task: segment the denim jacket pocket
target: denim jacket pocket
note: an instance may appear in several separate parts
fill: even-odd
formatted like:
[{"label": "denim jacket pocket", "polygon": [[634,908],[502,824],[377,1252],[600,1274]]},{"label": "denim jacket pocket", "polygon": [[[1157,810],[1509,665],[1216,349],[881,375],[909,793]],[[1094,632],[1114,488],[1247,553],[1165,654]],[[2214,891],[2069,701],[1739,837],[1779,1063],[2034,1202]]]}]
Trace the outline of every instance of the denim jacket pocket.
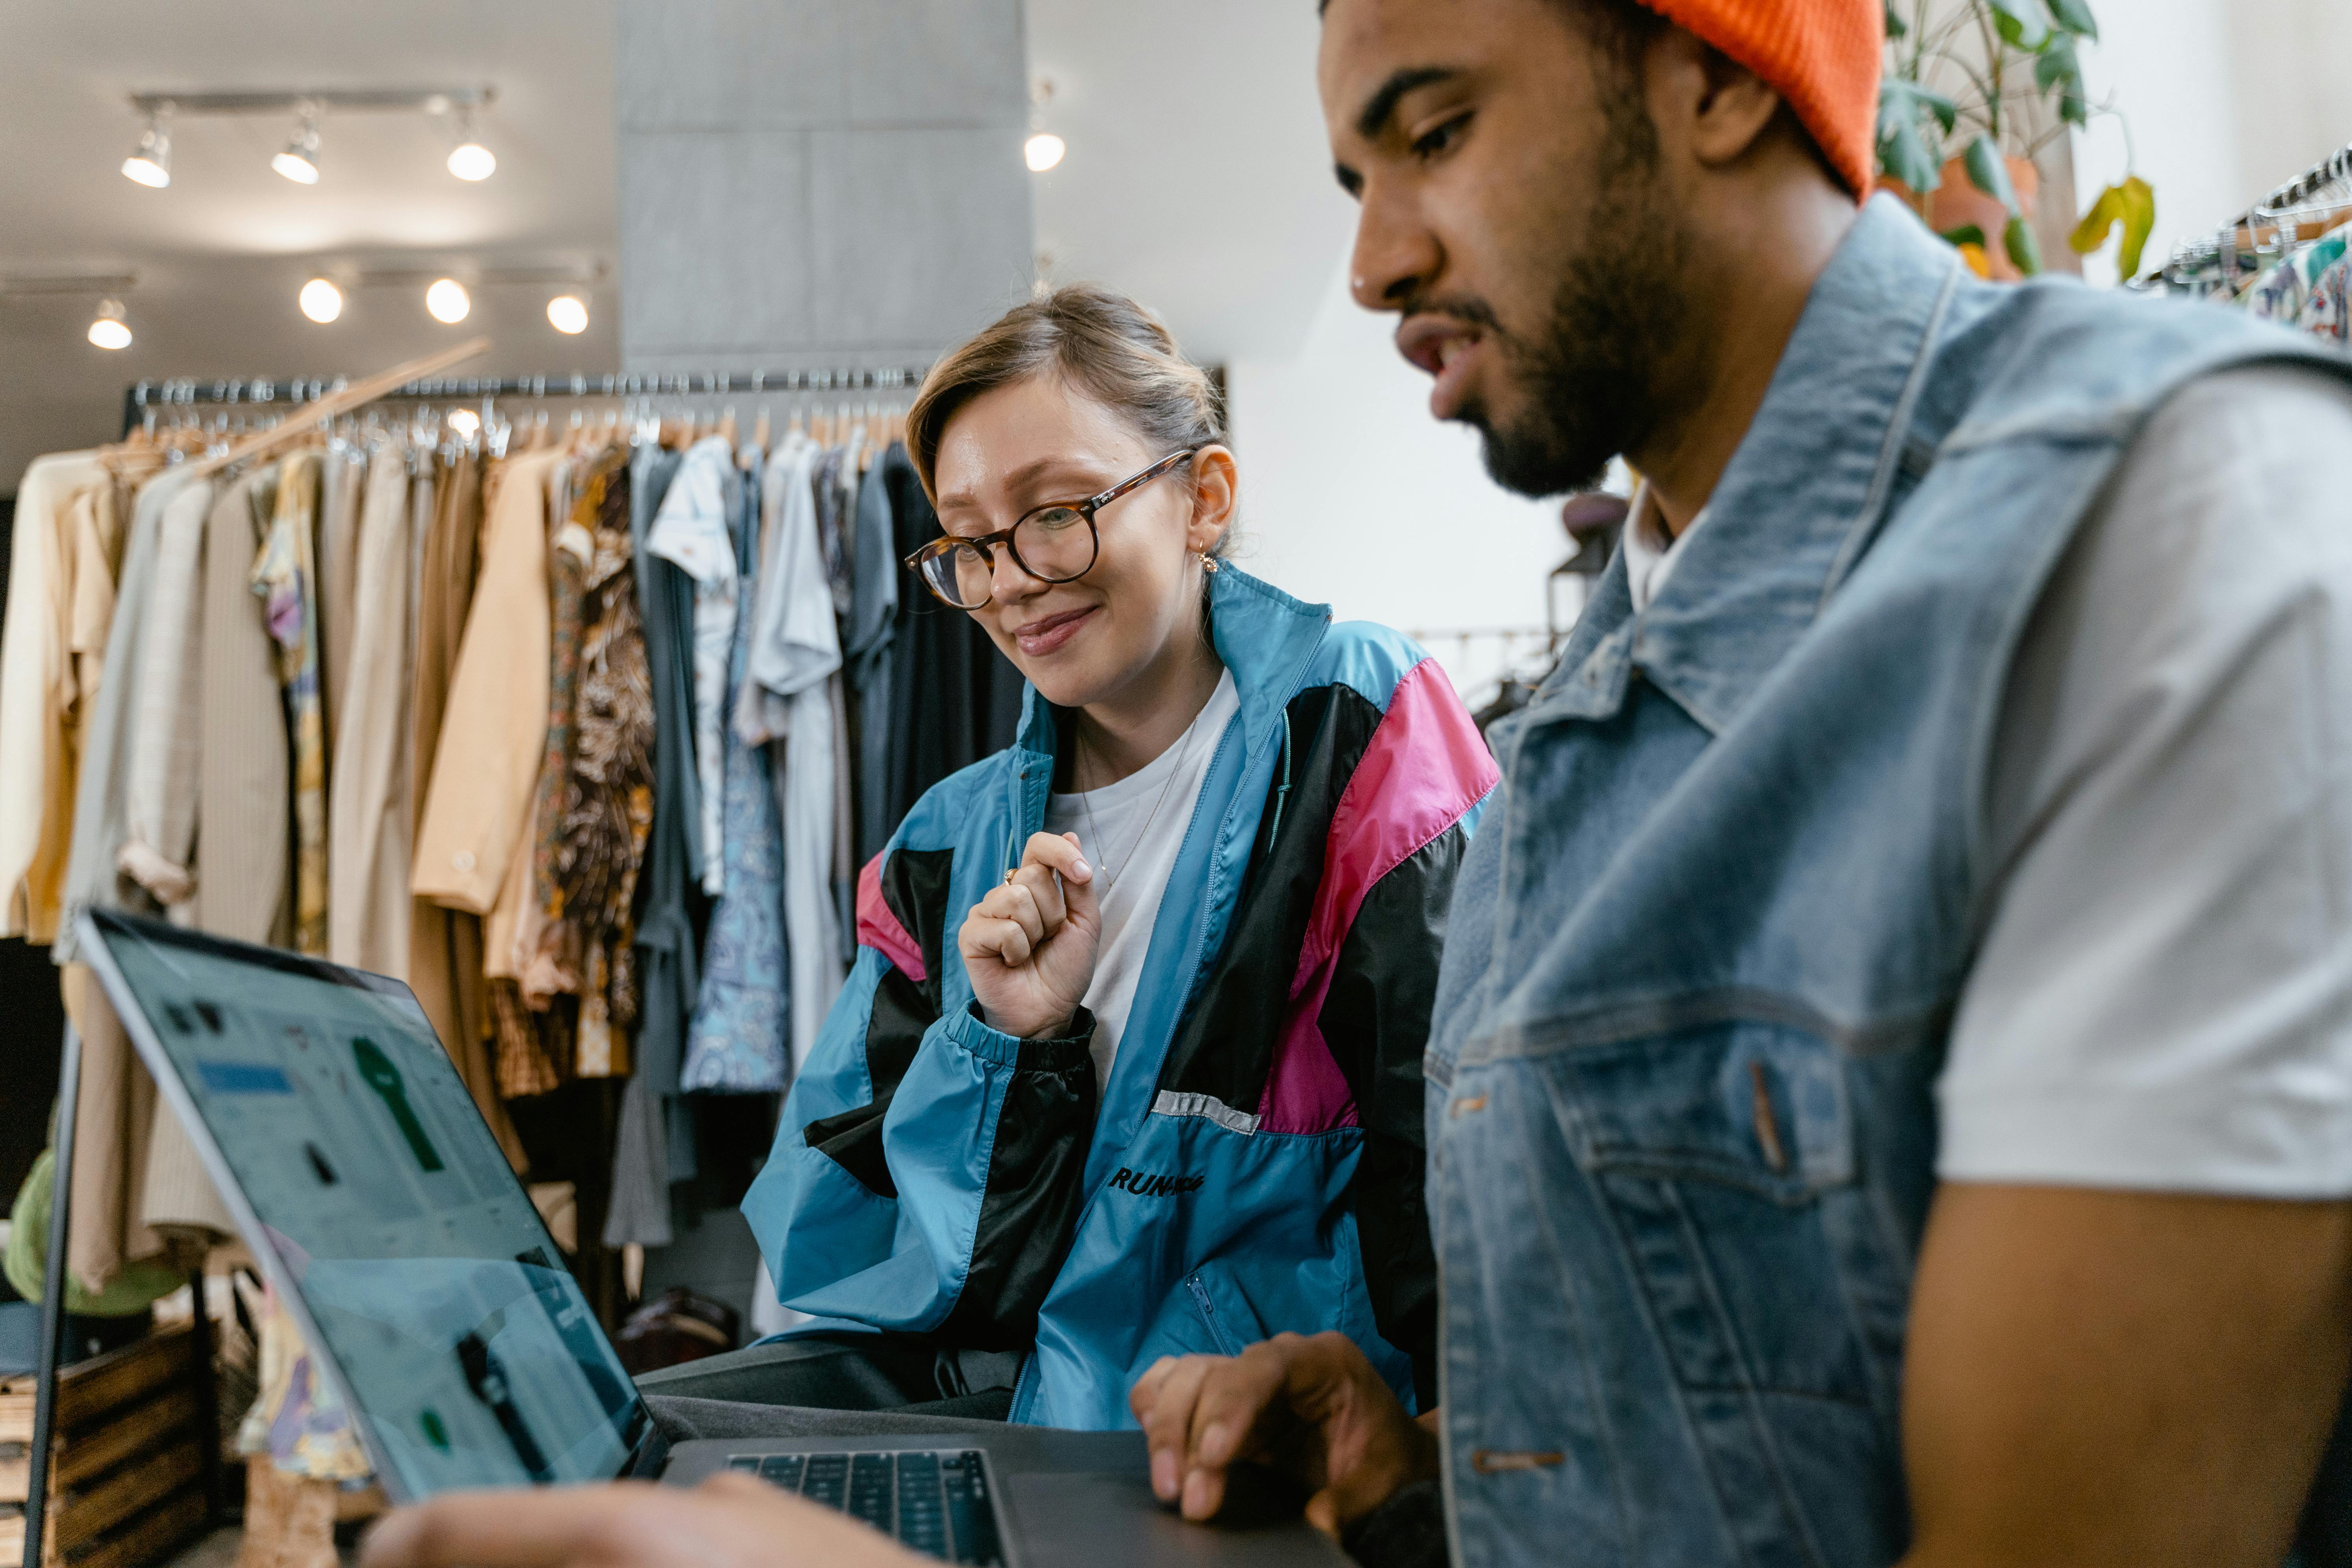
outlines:
[{"label": "denim jacket pocket", "polygon": [[1792,1394],[1862,1405],[1874,1403],[1865,1339],[1849,1308],[1859,1288],[1876,1295],[1875,1282],[1855,1277],[1892,1266],[1873,1241],[1865,1193],[1855,1180],[1853,1141],[1843,1057],[1829,1044],[1785,1024],[1732,1020],[1622,1045],[1561,1051],[1543,1063],[1558,1123],[1612,1222],[1622,1262],[1646,1300],[1651,1326],[1678,1381],[1688,1389]]}]

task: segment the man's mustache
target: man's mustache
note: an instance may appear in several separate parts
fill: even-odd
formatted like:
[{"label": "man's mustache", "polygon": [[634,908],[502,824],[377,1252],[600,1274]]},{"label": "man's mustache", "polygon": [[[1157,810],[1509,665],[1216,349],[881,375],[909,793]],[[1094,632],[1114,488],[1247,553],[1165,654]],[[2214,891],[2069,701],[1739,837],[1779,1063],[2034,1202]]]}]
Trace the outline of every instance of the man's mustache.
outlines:
[{"label": "man's mustache", "polygon": [[1491,307],[1484,300],[1467,296],[1443,297],[1433,296],[1416,296],[1407,300],[1402,309],[1399,322],[1400,332],[1404,323],[1419,316],[1438,315],[1480,330],[1487,334],[1500,338],[1508,336]]}]

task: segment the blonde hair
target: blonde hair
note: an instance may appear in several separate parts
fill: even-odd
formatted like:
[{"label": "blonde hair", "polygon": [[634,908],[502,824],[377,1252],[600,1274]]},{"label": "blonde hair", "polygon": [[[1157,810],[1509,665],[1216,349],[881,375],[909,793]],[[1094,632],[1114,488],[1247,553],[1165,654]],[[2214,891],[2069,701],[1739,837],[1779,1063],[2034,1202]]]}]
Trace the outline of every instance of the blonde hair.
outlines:
[{"label": "blonde hair", "polygon": [[942,433],[955,413],[987,392],[1047,373],[1059,374],[1127,421],[1155,449],[1155,457],[1226,441],[1222,405],[1209,374],[1184,356],[1159,317],[1131,299],[1097,285],[1080,283],[1064,286],[1012,310],[938,363],[929,372],[908,414],[906,439],[908,454],[929,498],[937,502],[934,467]]}]

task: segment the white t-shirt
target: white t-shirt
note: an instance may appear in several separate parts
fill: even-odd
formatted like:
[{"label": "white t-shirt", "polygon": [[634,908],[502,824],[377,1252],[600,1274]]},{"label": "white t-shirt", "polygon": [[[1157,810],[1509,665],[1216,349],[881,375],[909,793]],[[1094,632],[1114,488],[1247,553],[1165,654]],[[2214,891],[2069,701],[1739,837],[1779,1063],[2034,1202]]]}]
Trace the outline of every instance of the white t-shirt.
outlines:
[{"label": "white t-shirt", "polygon": [[[2154,416],[2070,545],[2020,642],[1995,739],[1981,858],[1996,878],[1991,918],[1962,993],[1939,1085],[1939,1174],[1948,1179],[2301,1198],[2352,1195],[2352,490],[2341,459],[2352,450],[2352,390],[2306,370],[2255,366],[2189,384]],[[1622,537],[1637,610],[1653,599],[1705,515],[1670,542],[1638,496]]]},{"label": "white t-shirt", "polygon": [[1044,830],[1077,833],[1082,852],[1095,869],[1103,921],[1095,971],[1083,1002],[1097,1022],[1091,1047],[1099,1089],[1107,1084],[1150,946],[1154,922],[1217,744],[1241,703],[1234,679],[1228,669],[1185,735],[1136,773],[1096,790],[1050,795]]}]

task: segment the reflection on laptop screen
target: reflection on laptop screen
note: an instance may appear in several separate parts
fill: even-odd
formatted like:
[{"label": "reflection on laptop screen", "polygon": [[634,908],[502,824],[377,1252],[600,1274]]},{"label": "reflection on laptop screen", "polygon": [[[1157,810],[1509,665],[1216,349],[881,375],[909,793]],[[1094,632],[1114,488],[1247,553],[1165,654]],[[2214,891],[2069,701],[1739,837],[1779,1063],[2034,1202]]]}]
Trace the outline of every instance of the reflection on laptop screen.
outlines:
[{"label": "reflection on laptop screen", "polygon": [[388,1461],[414,1496],[457,1488],[610,1479],[622,1468],[645,1416],[632,1384],[421,1011],[406,992],[380,993],[301,960],[256,961],[215,951],[211,943],[110,918],[100,921],[107,946],[283,1262]]}]

